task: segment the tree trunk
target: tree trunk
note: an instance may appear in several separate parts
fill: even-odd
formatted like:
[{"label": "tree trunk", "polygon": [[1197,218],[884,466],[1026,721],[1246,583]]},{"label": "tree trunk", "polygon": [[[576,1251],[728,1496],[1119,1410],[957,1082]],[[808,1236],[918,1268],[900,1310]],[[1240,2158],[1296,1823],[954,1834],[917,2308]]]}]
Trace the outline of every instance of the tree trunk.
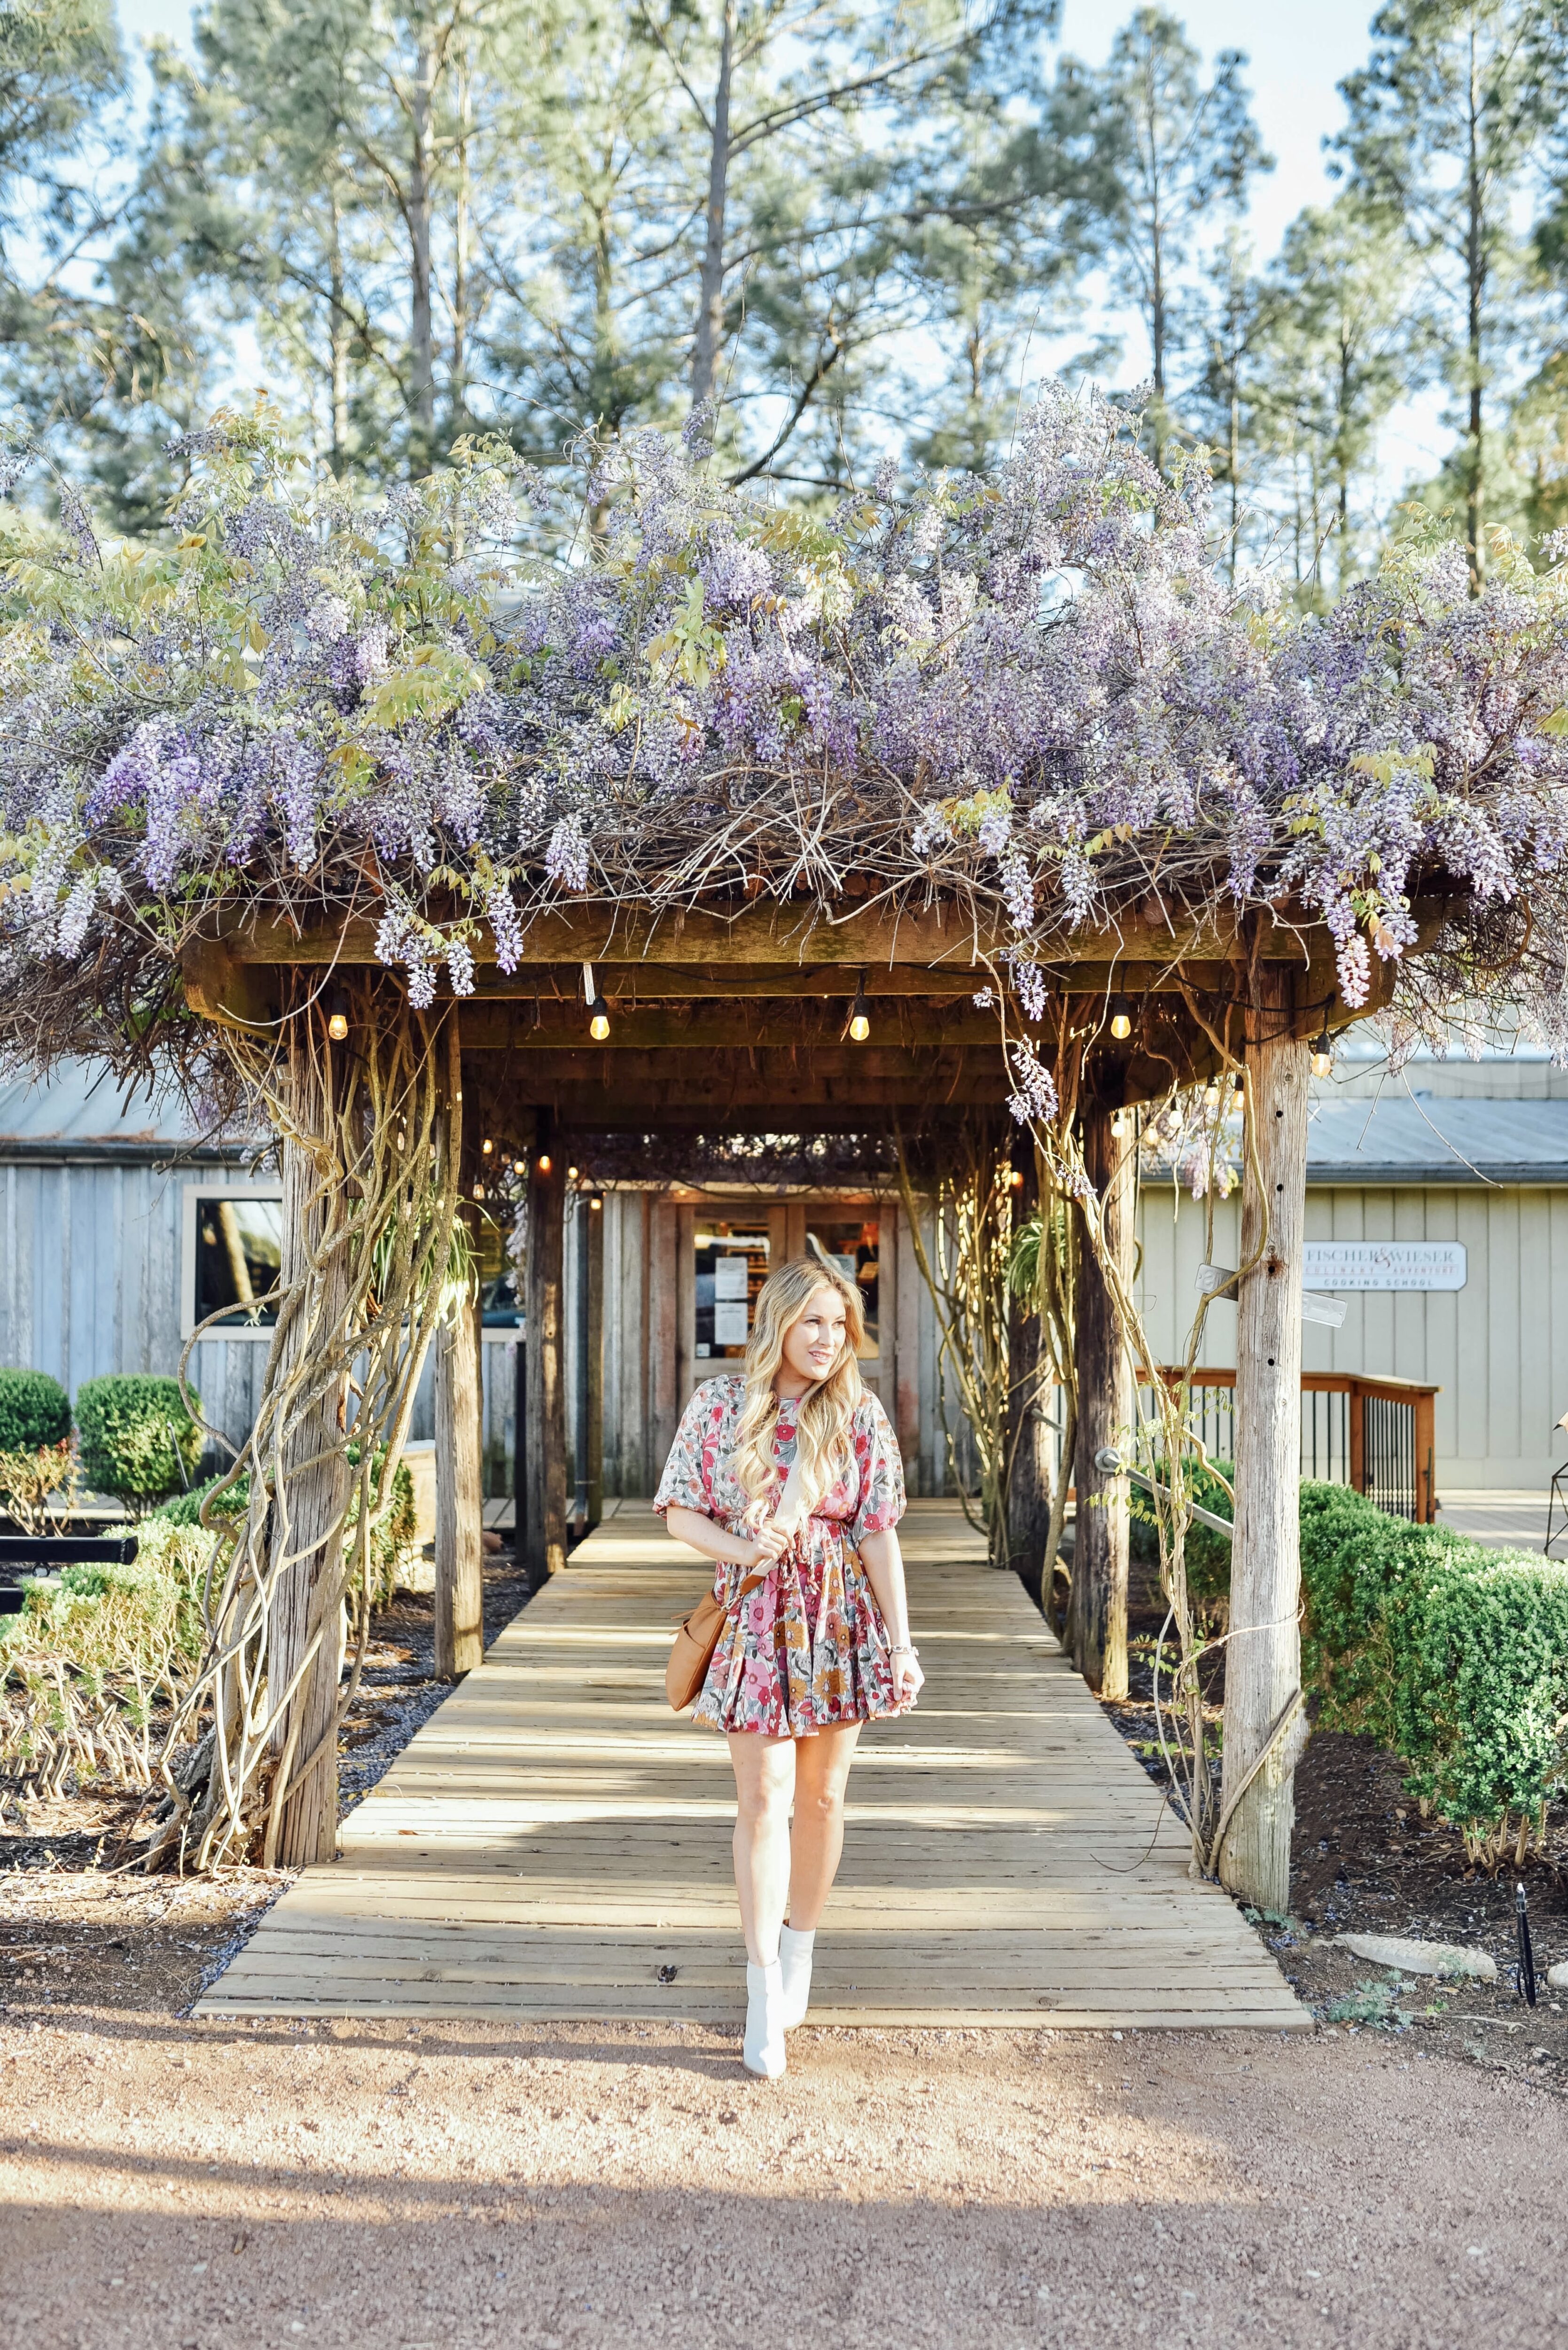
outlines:
[{"label": "tree trunk", "polygon": [[[341,1667],[342,1528],[349,1492],[345,1424],[348,1381],[341,1375],[324,1388],[296,1427],[281,1461],[282,1493],[273,1502],[272,1566],[277,1577],[267,1657],[269,1690],[280,1694],[298,1673],[298,1685],[275,1727],[272,1745],[291,1789],[266,1844],[266,1865],[295,1868],[333,1857],[337,1819],[337,1710]],[[307,1145],[309,1137],[327,1134],[333,1114],[333,1050],[311,1012],[290,1023],[289,1080],[294,1131],[282,1141],[282,1287],[311,1284],[306,1309],[279,1336],[290,1362],[300,1359],[314,1339],[335,1329],[345,1305],[348,1272],[344,1251],[330,1245],[345,1203],[324,1177]]]},{"label": "tree trunk", "polygon": [[421,47],[410,99],[411,142],[408,210],[411,273],[410,310],[410,402],[417,459],[428,465],[433,453],[435,390],[431,285],[431,120],[435,71],[434,51]]},{"label": "tree trunk", "polygon": [[545,1173],[535,1164],[529,1203],[526,1318],[527,1364],[527,1469],[526,1563],[531,1589],[541,1589],[549,1576],[565,1569],[566,1561],[566,1368],[564,1361],[564,1170],[556,1163]]},{"label": "tree trunk", "polygon": [[460,56],[457,72],[460,131],[457,145],[457,187],[453,236],[452,327],[452,361],[448,394],[451,428],[454,438],[464,430],[467,421],[466,394],[468,350],[472,213],[472,184],[471,145],[473,120],[471,64],[466,46]]},{"label": "tree trunk", "polygon": [[[1223,1814],[1300,1693],[1299,1594],[1299,1518],[1302,1295],[1310,1045],[1293,1035],[1293,983],[1288,972],[1264,966],[1245,1045],[1249,1146],[1244,1160],[1241,1250],[1243,1267],[1258,1257],[1239,1290],[1234,1537],[1224,1714]],[[1236,1896],[1278,1915],[1288,1912],[1294,1759],[1302,1738],[1300,1712],[1238,1801],[1220,1846],[1218,1873]]]},{"label": "tree trunk", "polygon": [[723,0],[720,63],[712,111],[709,182],[705,217],[705,245],[699,288],[699,305],[691,377],[691,396],[693,407],[713,398],[723,335],[727,185],[730,153],[730,122],[733,51],[738,13],[737,0]]},{"label": "tree trunk", "polygon": [[[1090,1686],[1106,1700],[1122,1700],[1127,1691],[1128,1482],[1125,1475],[1107,1477],[1095,1466],[1096,1453],[1108,1445],[1126,1450],[1135,1409],[1131,1368],[1098,1254],[1085,1238],[1079,1263],[1075,1360],[1078,1396],[1075,1456],[1076,1508],[1069,1632],[1074,1659]],[[1130,1284],[1134,1253],[1134,1143],[1112,1134],[1110,1108],[1090,1100],[1083,1110],[1084,1155],[1087,1175],[1101,1201],[1101,1223],[1106,1253]]]},{"label": "tree trunk", "polygon": [[348,466],[349,402],[348,366],[350,329],[346,306],[346,288],[341,250],[341,223],[337,192],[335,186],[331,192],[330,309],[330,355],[332,434],[331,469],[335,476],[341,476]]},{"label": "tree trunk", "polygon": [[[1039,1595],[1051,1518],[1053,1481],[1049,1429],[1044,1415],[1048,1394],[1041,1381],[1045,1351],[1039,1312],[1026,1311],[1023,1299],[1009,1296],[1009,1473],[1007,1521],[1011,1563],[1031,1595]],[[1031,1139],[1018,1155],[1018,1170],[1024,1180],[1013,1193],[1014,1232],[1040,1213],[1037,1156]]]},{"label": "tree trunk", "polygon": [[1467,529],[1473,592],[1479,595],[1485,584],[1487,551],[1484,541],[1484,483],[1483,330],[1487,265],[1485,236],[1486,224],[1480,113],[1482,101],[1477,84],[1475,29],[1472,22],[1470,35],[1467,244],[1467,345],[1469,377],[1467,467]]},{"label": "tree trunk", "polygon": [[480,1429],[480,1363],[475,1315],[461,1303],[452,1322],[437,1331],[435,1358],[436,1534],[435,1544],[435,1666],[439,1679],[457,1679],[483,1661],[483,1513]]}]

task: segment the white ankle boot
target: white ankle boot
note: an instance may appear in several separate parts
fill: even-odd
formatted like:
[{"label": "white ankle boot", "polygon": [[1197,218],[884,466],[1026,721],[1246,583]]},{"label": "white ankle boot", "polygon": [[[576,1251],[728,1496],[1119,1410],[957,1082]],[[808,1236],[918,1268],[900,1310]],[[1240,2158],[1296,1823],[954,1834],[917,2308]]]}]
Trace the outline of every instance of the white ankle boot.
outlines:
[{"label": "white ankle boot", "polygon": [[748,2006],[742,2060],[747,2071],[763,2078],[776,2078],[785,2071],[785,2051],[784,2034],[784,1992],[781,1965],[776,1960],[772,1965],[762,1966],[747,1961]]},{"label": "white ankle boot", "polygon": [[803,2022],[809,2008],[815,1931],[797,1931],[786,1925],[781,1929],[780,1962],[783,1984],[783,2028],[789,2031]]}]

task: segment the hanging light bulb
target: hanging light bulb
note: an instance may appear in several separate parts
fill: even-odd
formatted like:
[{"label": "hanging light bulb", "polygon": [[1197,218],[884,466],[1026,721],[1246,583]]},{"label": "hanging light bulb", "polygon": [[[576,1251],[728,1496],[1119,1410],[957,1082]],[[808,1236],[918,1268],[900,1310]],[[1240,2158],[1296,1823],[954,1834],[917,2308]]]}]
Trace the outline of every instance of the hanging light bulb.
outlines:
[{"label": "hanging light bulb", "polygon": [[524,1159],[517,1158],[513,1164],[513,1172],[519,1177],[525,1177],[527,1170],[527,1164]]},{"label": "hanging light bulb", "polygon": [[1315,1078],[1324,1079],[1332,1074],[1334,1060],[1332,1041],[1326,1027],[1313,1043],[1311,1071]]},{"label": "hanging light bulb", "polygon": [[1022,1169],[1014,1167],[1009,1172],[1009,1187],[1015,1191],[1023,1190],[1024,1182],[1024,1174]]},{"label": "hanging light bulb", "polygon": [[568,1180],[576,1180],[579,1171],[577,1167],[570,1164],[566,1171]]},{"label": "hanging light bulb", "polygon": [[1124,1139],[1131,1130],[1131,1122],[1127,1112],[1118,1108],[1112,1116],[1110,1129],[1113,1139]]},{"label": "hanging light bulb", "polygon": [[602,1211],[603,1204],[602,1196],[596,1194],[590,1197],[589,1203],[590,1210],[594,1211]]},{"label": "hanging light bulb", "polygon": [[1237,1071],[1232,1081],[1232,1107],[1239,1110],[1243,1107],[1245,1096],[1245,1080],[1243,1072]]},{"label": "hanging light bulb", "polygon": [[472,1186],[472,1196],[475,1201],[483,1201],[484,1195],[484,1190],[482,1181],[476,1180]]},{"label": "hanging light bulb", "polygon": [[347,993],[341,987],[334,990],[329,1003],[329,1014],[327,1024],[327,1033],[331,1041],[340,1043],[346,1040],[348,1033],[348,1013]]},{"label": "hanging light bulb", "polygon": [[1211,1077],[1205,1087],[1203,1095],[1203,1104],[1205,1108],[1211,1111],[1218,1107],[1220,1099],[1220,1085],[1217,1077]]},{"label": "hanging light bulb", "polygon": [[486,1138],[482,1140],[481,1147],[482,1154],[488,1157],[493,1152],[493,1140],[490,1138]]},{"label": "hanging light bulb", "polygon": [[542,1153],[537,1162],[537,1170],[542,1175],[548,1176],[552,1170],[552,1160],[548,1153]]},{"label": "hanging light bulb", "polygon": [[1132,1025],[1131,1010],[1126,994],[1117,994],[1111,1001],[1110,1034],[1115,1040],[1123,1041],[1130,1035]]},{"label": "hanging light bulb", "polygon": [[870,1033],[869,1007],[863,978],[857,988],[851,1010],[848,1033],[854,1042],[862,1043],[867,1041]]},{"label": "hanging light bulb", "polygon": [[589,1004],[589,1029],[591,1037],[597,1042],[606,1042],[610,1033],[610,1021],[607,1005],[601,995],[596,995]]}]

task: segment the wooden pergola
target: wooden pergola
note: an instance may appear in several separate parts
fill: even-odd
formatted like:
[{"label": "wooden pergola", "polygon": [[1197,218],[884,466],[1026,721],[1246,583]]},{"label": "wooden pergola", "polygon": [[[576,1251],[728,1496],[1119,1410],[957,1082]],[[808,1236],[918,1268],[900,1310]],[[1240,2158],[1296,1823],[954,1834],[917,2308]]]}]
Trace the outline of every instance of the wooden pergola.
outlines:
[{"label": "wooden pergola", "polygon": [[[940,906],[915,912],[758,900],[656,915],[570,901],[531,920],[517,968],[501,972],[485,940],[472,996],[437,998],[458,1028],[465,1186],[493,1170],[482,1143],[526,1159],[528,1174],[526,1556],[535,1581],[566,1566],[567,1531],[563,1286],[566,1177],[573,1134],[863,1130],[937,1119],[1000,1119],[1013,1087],[997,1011],[973,1000],[996,980],[1004,936]],[[1226,1709],[1225,1788],[1238,1793],[1219,1860],[1226,1883],[1265,1908],[1287,1907],[1293,1742],[1279,1731],[1299,1702],[1297,1491],[1303,1240],[1310,1040],[1378,1008],[1378,997],[1351,1014],[1339,999],[1328,932],[1280,918],[1180,930],[1157,897],[1128,921],[1072,935],[1069,958],[1039,957],[1048,993],[1044,1019],[1030,1032],[1011,1011],[1011,1033],[1031,1033],[1048,1064],[1064,1028],[1085,1044],[1079,1098],[1084,1163],[1104,1202],[1105,1243],[1132,1274],[1134,1141],[1113,1114],[1235,1063],[1244,1068],[1253,1141],[1244,1159],[1242,1257],[1258,1261],[1240,1284],[1236,1522]],[[1079,1289],[1075,1645],[1085,1677],[1110,1696],[1126,1690],[1127,1482],[1095,1461],[1133,1418],[1132,1371],[1100,1267],[1085,1250]],[[441,1460],[437,1550],[437,1659],[452,1674],[479,1663],[481,1651],[477,1336],[458,1332],[437,1351],[437,1430]],[[354,919],[331,935],[255,920],[192,946],[182,962],[187,1000],[197,1014],[224,1024],[277,1023],[289,973],[319,981],[377,962],[374,922]],[[1044,1468],[1023,1446],[1013,1501],[1023,1547],[1044,1537]],[[607,1019],[607,1034],[591,1035],[585,966]],[[1125,1038],[1111,1034],[1111,1006],[1121,998],[1131,1018]],[[849,1033],[857,994],[869,1021],[864,1042]]]}]

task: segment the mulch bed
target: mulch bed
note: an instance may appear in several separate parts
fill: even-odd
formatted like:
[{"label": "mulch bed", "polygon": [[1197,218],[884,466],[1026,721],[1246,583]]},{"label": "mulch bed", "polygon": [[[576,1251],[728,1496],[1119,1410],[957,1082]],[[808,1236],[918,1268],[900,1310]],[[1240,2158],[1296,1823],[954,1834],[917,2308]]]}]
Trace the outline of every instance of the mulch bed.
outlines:
[{"label": "mulch bed", "polygon": [[[1550,1815],[1544,1852],[1491,1876],[1471,1864],[1458,1829],[1422,1818],[1397,1759],[1364,1737],[1314,1731],[1296,1773],[1290,1917],[1253,1920],[1297,1992],[1328,2029],[1422,2035],[1424,2043],[1494,2069],[1522,2072],[1568,2093],[1568,1991],[1552,1991],[1543,1980],[1549,1965],[1568,1960],[1568,1814]],[[1165,1612],[1150,1571],[1134,1566],[1129,1612],[1129,1698],[1105,1710],[1152,1779],[1166,1783],[1152,1702],[1153,1659]],[[1499,1968],[1496,1984],[1396,1975],[1343,1949],[1337,1936],[1375,1933],[1486,1950]],[[1517,1988],[1516,1883],[1525,1886],[1538,1981],[1538,2004],[1532,2011]],[[1217,1749],[1224,1692],[1223,1649],[1204,1661],[1206,1712]]]}]

